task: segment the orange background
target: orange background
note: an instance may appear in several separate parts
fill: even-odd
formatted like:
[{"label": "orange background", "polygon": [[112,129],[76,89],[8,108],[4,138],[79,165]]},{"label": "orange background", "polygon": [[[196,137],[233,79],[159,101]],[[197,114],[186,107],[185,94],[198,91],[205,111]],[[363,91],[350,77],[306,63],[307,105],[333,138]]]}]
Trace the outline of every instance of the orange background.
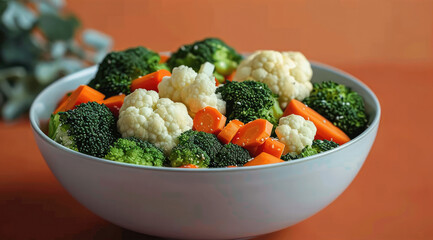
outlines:
[{"label": "orange background", "polygon": [[425,65],[433,63],[433,1],[421,0],[275,0],[268,1],[234,0],[190,0],[176,1],[164,0],[160,1],[132,0],[69,0],[68,5],[70,10],[76,13],[82,20],[85,27],[96,28],[114,37],[116,50],[138,45],[143,45],[158,51],[175,50],[182,44],[192,42],[208,36],[218,36],[240,51],[251,51],[259,49],[292,50],[300,50],[311,59],[333,64],[395,63],[402,64],[421,64]]},{"label": "orange background", "polygon": [[[292,227],[256,239],[262,240],[293,239],[433,239],[433,182],[432,177],[433,161],[431,145],[433,115],[432,111],[433,67],[433,1],[421,0],[345,0],[307,1],[303,0],[285,1],[212,1],[70,0],[67,7],[82,19],[84,27],[97,29],[113,36],[116,50],[138,45],[143,45],[158,51],[175,50],[179,45],[210,36],[220,37],[241,52],[259,49],[294,50],[302,51],[308,58],[336,66],[358,77],[376,93],[382,105],[382,118],[376,142],[363,168],[348,189],[332,204],[314,216]],[[73,199],[61,186],[51,173],[37,149],[27,120],[23,119],[14,124],[0,123],[0,239],[157,239],[134,233],[111,224],[94,215]]]}]

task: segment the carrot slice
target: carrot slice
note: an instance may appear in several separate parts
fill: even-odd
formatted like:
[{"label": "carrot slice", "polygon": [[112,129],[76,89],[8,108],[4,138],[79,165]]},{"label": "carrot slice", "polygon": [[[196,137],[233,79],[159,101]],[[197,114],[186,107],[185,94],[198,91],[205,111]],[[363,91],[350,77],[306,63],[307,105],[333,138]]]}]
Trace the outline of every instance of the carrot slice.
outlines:
[{"label": "carrot slice", "polygon": [[256,157],[250,161],[243,165],[244,166],[255,166],[259,165],[272,164],[277,163],[284,162],[283,160],[265,152],[262,152]]},{"label": "carrot slice", "polygon": [[68,101],[70,97],[69,97],[61,103],[55,110],[53,113],[54,114],[59,113],[57,112],[62,112],[66,111],[66,107],[69,102],[70,101]]},{"label": "carrot slice", "polygon": [[159,84],[165,76],[171,76],[171,74],[168,70],[162,69],[155,72],[146,75],[136,79],[131,82],[131,84],[130,88],[131,92],[135,91],[135,90],[140,88],[148,90],[152,90],[158,92],[158,86]]},{"label": "carrot slice", "polygon": [[255,154],[257,155],[263,152],[265,152],[274,156],[280,158],[283,153],[285,145],[277,140],[276,139],[268,138],[263,144],[258,147],[256,152]]},{"label": "carrot slice", "polygon": [[102,101],[103,104],[107,106],[110,110],[116,117],[119,115],[119,111],[123,103],[126,96],[125,94],[121,94],[119,95],[113,96],[106,99]]},{"label": "carrot slice", "polygon": [[183,165],[178,168],[200,168],[196,165],[192,164],[185,164],[187,165]]},{"label": "carrot slice", "polygon": [[295,99],[292,99],[289,104],[285,110],[283,116],[288,116],[286,115],[294,114],[302,116],[304,119],[309,120],[313,122],[317,129],[317,133],[316,134],[315,139],[322,139],[331,140],[341,145],[351,140],[343,131],[334,125],[329,121],[321,115],[301,102]]},{"label": "carrot slice", "polygon": [[159,63],[163,63],[167,62],[167,61],[169,58],[169,56],[165,55],[160,55],[160,59]]},{"label": "carrot slice", "polygon": [[247,150],[248,150],[249,153],[251,157],[256,157],[258,155],[257,151],[259,146],[262,146],[260,145],[258,146],[251,147],[243,147]]},{"label": "carrot slice", "polygon": [[221,143],[226,144],[230,143],[236,134],[239,129],[245,124],[238,120],[232,120],[227,124],[217,136]]},{"label": "carrot slice", "polygon": [[54,114],[61,112],[67,111],[72,109],[76,107],[75,106],[92,101],[101,102],[105,97],[105,95],[94,89],[86,85],[81,85],[76,89],[71,93],[71,94],[54,112]]},{"label": "carrot slice", "polygon": [[238,145],[242,147],[251,147],[258,146],[264,143],[266,139],[270,137],[273,126],[271,123],[264,119],[257,119],[252,121],[241,127],[237,133],[232,141],[233,143]]},{"label": "carrot slice", "polygon": [[226,81],[231,81],[229,82],[233,81],[234,76],[236,72],[237,71],[233,71],[230,75],[228,75],[225,77]]},{"label": "carrot slice", "polygon": [[220,82],[216,79],[218,78],[214,78],[215,80],[215,85],[218,86],[220,85]]},{"label": "carrot slice", "polygon": [[72,91],[68,91],[60,100],[57,106],[58,107],[64,103],[62,102],[65,102],[72,93]]},{"label": "carrot slice", "polygon": [[224,127],[226,122],[226,117],[222,114],[216,109],[212,107],[208,106],[198,111],[195,116],[193,120],[193,126],[194,130],[199,131],[201,131],[213,134],[219,134]]}]

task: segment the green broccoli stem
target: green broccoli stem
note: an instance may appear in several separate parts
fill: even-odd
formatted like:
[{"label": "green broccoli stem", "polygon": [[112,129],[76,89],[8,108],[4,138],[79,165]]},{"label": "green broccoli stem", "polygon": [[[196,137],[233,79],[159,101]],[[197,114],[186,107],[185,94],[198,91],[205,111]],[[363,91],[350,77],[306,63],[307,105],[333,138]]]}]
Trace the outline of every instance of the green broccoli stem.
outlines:
[{"label": "green broccoli stem", "polygon": [[277,120],[282,117],[284,112],[281,108],[277,99],[274,103],[273,108],[272,106],[273,115]]},{"label": "green broccoli stem", "polygon": [[217,79],[220,84],[221,82],[221,84],[225,82],[225,77],[217,72],[215,70],[214,75],[216,79]]},{"label": "green broccoli stem", "polygon": [[60,115],[58,114],[52,114],[50,118],[49,125],[48,134],[49,138],[54,139],[57,131],[60,124]]}]

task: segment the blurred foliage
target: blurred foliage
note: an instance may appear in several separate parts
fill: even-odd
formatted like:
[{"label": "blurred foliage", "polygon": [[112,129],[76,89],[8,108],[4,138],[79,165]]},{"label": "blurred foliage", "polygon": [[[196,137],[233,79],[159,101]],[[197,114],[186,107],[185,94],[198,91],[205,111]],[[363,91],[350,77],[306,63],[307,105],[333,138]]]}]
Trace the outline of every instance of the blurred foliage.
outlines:
[{"label": "blurred foliage", "polygon": [[80,26],[80,21],[76,16],[64,10],[65,0],[0,0],[0,99],[1,117],[5,120],[13,120],[27,112],[33,100],[42,89],[60,77],[72,73],[102,60],[106,53],[111,50],[112,42],[110,37],[95,30],[87,29],[83,30],[78,39],[77,32]]}]

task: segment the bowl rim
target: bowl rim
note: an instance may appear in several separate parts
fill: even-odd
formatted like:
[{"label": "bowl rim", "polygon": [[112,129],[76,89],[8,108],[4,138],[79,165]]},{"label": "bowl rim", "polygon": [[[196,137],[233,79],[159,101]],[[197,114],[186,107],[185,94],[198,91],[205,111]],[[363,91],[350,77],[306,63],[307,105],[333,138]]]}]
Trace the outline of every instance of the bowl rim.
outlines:
[{"label": "bowl rim", "polygon": [[356,84],[363,88],[372,99],[377,110],[375,116],[368,127],[358,136],[346,143],[331,150],[303,158],[291,161],[287,161],[277,164],[272,164],[253,166],[230,168],[205,168],[193,169],[187,168],[165,167],[146,166],[117,162],[92,156],[72,150],[56,142],[47,136],[40,128],[36,117],[35,106],[39,101],[40,98],[50,89],[62,84],[66,81],[82,76],[85,76],[97,69],[97,65],[92,66],[81,70],[75,73],[66,76],[51,84],[41,91],[32,103],[29,116],[30,120],[30,124],[34,132],[45,142],[56,148],[63,150],[71,154],[84,159],[97,162],[103,164],[110,164],[122,167],[140,169],[150,171],[184,172],[202,173],[205,172],[226,172],[249,171],[254,171],[262,169],[268,169],[303,163],[313,161],[325,156],[341,150],[355,144],[363,139],[378,127],[380,121],[381,111],[380,103],[377,97],[371,89],[364,83],[357,78],[350,74],[334,67],[315,61],[310,61],[311,65],[318,68],[329,70],[352,80]]}]

